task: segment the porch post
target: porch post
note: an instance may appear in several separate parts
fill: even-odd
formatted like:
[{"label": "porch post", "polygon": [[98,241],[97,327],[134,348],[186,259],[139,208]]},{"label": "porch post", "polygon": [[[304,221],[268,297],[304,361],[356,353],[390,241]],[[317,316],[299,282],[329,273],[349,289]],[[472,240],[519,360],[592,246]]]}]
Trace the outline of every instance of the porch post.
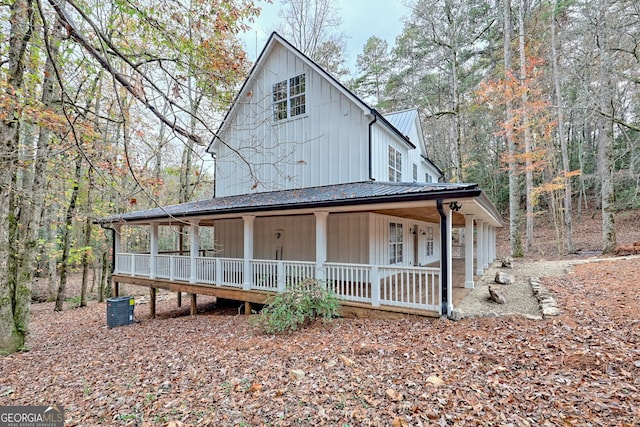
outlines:
[{"label": "porch post", "polygon": [[322,281],[326,280],[326,273],[324,268],[327,258],[327,225],[328,211],[319,211],[314,213],[316,220],[316,266],[315,279]]},{"label": "porch post", "polygon": [[489,225],[487,221],[483,222],[483,257],[483,270],[484,270],[488,269],[489,263]]},{"label": "porch post", "polygon": [[491,226],[489,226],[489,230],[488,249],[488,264],[492,264],[495,259],[494,256],[494,241],[495,227]]},{"label": "porch post", "polygon": [[452,313],[453,307],[453,292],[452,267],[453,263],[452,250],[452,231],[453,213],[451,209],[447,209],[449,210],[445,210],[447,219],[446,217],[447,255],[447,296],[448,294],[447,303],[447,316],[450,317]]},{"label": "porch post", "polygon": [[197,262],[196,257],[198,256],[200,244],[199,227],[199,221],[191,221],[190,224],[190,276],[189,283],[197,283]]},{"label": "porch post", "polygon": [[477,227],[476,244],[476,275],[483,275],[484,271],[483,267],[484,247],[484,235],[483,220],[476,220]]},{"label": "porch post", "polygon": [[190,314],[192,316],[196,316],[197,312],[197,294],[191,294]]},{"label": "porch post", "polygon": [[473,265],[474,266],[473,254],[474,252],[473,248],[474,232],[474,215],[470,214],[464,214],[465,220],[465,288],[474,289]]},{"label": "porch post", "polygon": [[497,239],[496,241],[497,233],[497,229],[496,227],[492,227],[491,242],[491,256],[492,262],[496,260],[497,256],[496,255],[496,245]]},{"label": "porch post", "polygon": [[150,279],[156,279],[156,258],[158,254],[158,223],[154,222],[150,226],[150,252],[149,267],[150,271],[149,276]]},{"label": "porch post", "polygon": [[113,269],[114,274],[119,272],[119,267],[117,263],[117,255],[122,252],[121,245],[122,245],[121,238],[122,240],[121,233],[121,226],[122,225],[118,224],[113,226],[114,231],[113,236],[114,241],[113,246],[113,257],[112,261]]},{"label": "porch post", "polygon": [[149,305],[150,313],[150,318],[155,318],[156,316],[156,305],[157,289],[151,286],[150,291],[150,307]]},{"label": "porch post", "polygon": [[244,225],[244,254],[243,277],[243,289],[250,290],[252,283],[252,275],[251,262],[253,258],[254,240],[254,224],[255,216],[248,215],[246,216],[242,216]]}]

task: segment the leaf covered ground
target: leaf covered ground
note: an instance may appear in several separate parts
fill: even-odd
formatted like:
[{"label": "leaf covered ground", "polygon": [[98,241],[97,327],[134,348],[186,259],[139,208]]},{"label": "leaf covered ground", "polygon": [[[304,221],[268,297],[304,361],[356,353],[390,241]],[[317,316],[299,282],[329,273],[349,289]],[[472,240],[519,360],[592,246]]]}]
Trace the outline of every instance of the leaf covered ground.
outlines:
[{"label": "leaf covered ground", "polygon": [[[637,426],[640,419],[640,257],[576,265],[570,274],[542,279],[565,312],[559,317],[536,321],[517,317],[466,319],[461,321],[414,319],[395,321],[338,319],[329,324],[318,323],[290,336],[260,336],[244,316],[216,309],[190,318],[186,309],[176,309],[175,299],[158,303],[159,318],[148,320],[148,303],[135,307],[139,323],[107,330],[105,304],[93,302],[86,308],[54,313],[50,303],[34,305],[28,351],[2,357],[0,369],[0,405],[64,405],[67,425],[299,426],[316,425],[349,426],[491,425],[514,426]],[[199,305],[204,310],[211,305],[203,298]]]}]

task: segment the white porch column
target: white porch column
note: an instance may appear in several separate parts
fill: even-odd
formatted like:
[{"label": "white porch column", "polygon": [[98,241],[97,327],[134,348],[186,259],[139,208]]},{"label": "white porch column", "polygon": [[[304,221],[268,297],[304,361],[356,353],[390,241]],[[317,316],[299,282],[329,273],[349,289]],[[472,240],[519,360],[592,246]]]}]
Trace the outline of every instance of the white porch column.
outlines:
[{"label": "white porch column", "polygon": [[477,229],[476,242],[476,275],[483,275],[484,271],[483,267],[484,245],[484,229],[482,220],[476,220]]},{"label": "white porch column", "polygon": [[488,222],[483,222],[483,253],[484,253],[482,258],[483,260],[483,270],[484,270],[488,269],[489,263],[489,226]]},{"label": "white porch column", "polygon": [[199,233],[200,229],[199,225],[199,221],[191,221],[190,224],[190,275],[189,283],[197,283],[197,261],[196,259],[199,253],[200,245],[200,238]]},{"label": "white porch column", "polygon": [[115,254],[113,255],[120,253],[122,249],[122,238],[121,233],[122,227],[119,223],[118,225],[114,225],[113,227],[115,231],[114,236],[114,248]]},{"label": "white porch column", "polygon": [[447,316],[450,317],[452,313],[453,309],[453,286],[452,273],[453,269],[452,244],[452,231],[453,213],[451,209],[444,209],[446,214],[446,233],[447,239],[446,243],[447,247],[447,293],[448,297],[447,300]]},{"label": "white porch column", "polygon": [[494,262],[496,258],[496,234],[497,230],[496,227],[490,227],[490,233],[489,248],[490,256],[489,260],[491,264]]},{"label": "white porch column", "polygon": [[247,290],[251,288],[252,282],[252,273],[251,262],[253,258],[254,242],[254,224],[255,216],[248,215],[242,217],[244,225],[244,254],[243,277],[243,288]]},{"label": "white porch column", "polygon": [[328,211],[320,211],[314,212],[316,223],[316,266],[315,279],[322,281],[326,280],[326,274],[324,266],[327,259],[327,225]]},{"label": "white porch column", "polygon": [[474,252],[473,248],[474,232],[474,215],[470,214],[464,214],[465,220],[465,288],[474,289],[474,277],[473,271],[474,261],[473,257]]},{"label": "white porch column", "polygon": [[158,254],[158,223],[153,222],[150,226],[150,249],[149,270],[150,268],[149,278],[154,279],[156,278],[156,258]]},{"label": "white porch column", "polygon": [[122,250],[122,246],[121,225],[118,224],[113,226],[114,231],[113,235],[114,243],[114,250],[112,262],[113,264],[113,269],[114,273],[118,273],[120,270],[117,261],[117,256]]}]

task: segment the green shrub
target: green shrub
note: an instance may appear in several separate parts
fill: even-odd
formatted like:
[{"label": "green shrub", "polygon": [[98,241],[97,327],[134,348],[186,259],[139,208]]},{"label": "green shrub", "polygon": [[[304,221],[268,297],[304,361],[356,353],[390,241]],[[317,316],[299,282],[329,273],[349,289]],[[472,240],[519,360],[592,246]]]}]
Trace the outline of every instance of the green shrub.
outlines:
[{"label": "green shrub", "polygon": [[327,321],[338,315],[339,302],[333,292],[314,279],[306,279],[297,285],[288,286],[284,293],[279,294],[272,299],[256,319],[255,323],[263,329],[265,333],[274,334],[292,332],[303,326],[308,325],[318,318]]}]

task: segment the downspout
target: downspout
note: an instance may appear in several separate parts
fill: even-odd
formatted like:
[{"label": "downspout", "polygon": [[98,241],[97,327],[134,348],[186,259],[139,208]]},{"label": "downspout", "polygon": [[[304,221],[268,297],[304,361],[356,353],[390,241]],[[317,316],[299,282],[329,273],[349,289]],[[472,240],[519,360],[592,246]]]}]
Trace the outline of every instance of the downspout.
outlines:
[{"label": "downspout", "polygon": [[448,280],[448,260],[449,256],[447,251],[448,247],[447,240],[449,237],[447,234],[447,218],[443,208],[443,199],[437,199],[437,209],[440,215],[440,222],[441,252],[440,259],[441,257],[440,267],[441,289],[441,315],[447,315],[447,309],[449,298],[447,286]]},{"label": "downspout", "polygon": [[376,123],[377,119],[377,115],[374,109],[369,110],[373,116],[373,120],[369,123],[368,128],[368,164],[369,180],[374,181],[373,173],[372,154],[372,147],[373,143],[372,138],[372,126]]}]

